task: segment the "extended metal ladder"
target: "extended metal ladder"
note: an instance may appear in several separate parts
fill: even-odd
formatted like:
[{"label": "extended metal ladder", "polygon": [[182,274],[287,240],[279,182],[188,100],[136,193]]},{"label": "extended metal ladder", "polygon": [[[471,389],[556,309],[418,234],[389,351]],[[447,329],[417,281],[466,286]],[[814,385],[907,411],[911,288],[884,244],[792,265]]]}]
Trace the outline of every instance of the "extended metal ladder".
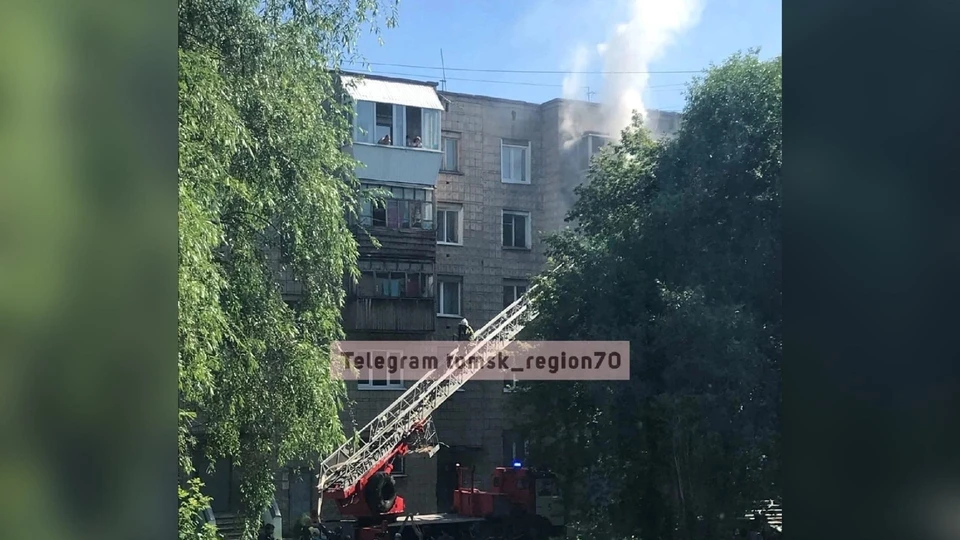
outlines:
[{"label": "extended metal ladder", "polygon": [[[402,441],[415,446],[417,438],[412,436],[423,433],[428,427],[431,414],[447,399],[477,373],[482,366],[467,362],[463,365],[448,368],[441,361],[438,368],[429,372],[411,386],[393,403],[321,463],[318,488],[322,492],[333,489],[342,490],[343,497],[350,497],[360,480],[389,456]],[[535,285],[475,333],[472,341],[476,343],[464,356],[468,357],[477,354],[487,357],[503,350],[537,314],[528,300],[535,289]]]}]

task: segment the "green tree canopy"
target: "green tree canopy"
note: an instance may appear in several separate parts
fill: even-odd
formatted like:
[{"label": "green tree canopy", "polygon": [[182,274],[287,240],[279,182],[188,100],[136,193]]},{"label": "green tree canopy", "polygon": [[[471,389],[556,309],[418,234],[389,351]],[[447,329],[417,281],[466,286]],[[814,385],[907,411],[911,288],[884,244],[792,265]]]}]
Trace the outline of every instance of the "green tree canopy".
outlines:
[{"label": "green tree canopy", "polygon": [[[358,31],[369,22],[376,31],[384,17],[380,0],[328,1],[179,0],[179,388],[181,415],[180,458],[185,473],[192,470],[190,455],[195,442],[187,425],[195,420],[203,432],[201,448],[211,459],[229,456],[241,472],[241,498],[250,525],[271,500],[278,466],[328,450],[343,437],[338,415],[344,395],[342,382],[330,380],[326,345],[342,336],[340,321],[344,276],[356,275],[357,244],[348,229],[344,209],[356,209],[360,188],[353,173],[355,162],[340,150],[350,139],[350,111],[341,96],[335,69],[351,50]],[[277,282],[280,271],[291,270],[303,288],[297,303],[286,303]],[[395,3],[387,3],[386,25],[394,24]]]},{"label": "green tree canopy", "polygon": [[534,413],[528,426],[532,461],[551,467],[562,476],[569,507],[582,535],[598,537],[689,538],[725,538],[753,503],[778,496],[781,329],[781,59],[761,61],[754,53],[734,56],[692,83],[678,135],[655,143],[636,119],[618,144],[608,146],[591,164],[589,178],[568,218],[576,227],[549,239],[550,256],[565,267],[545,277],[536,299],[540,315],[529,330],[544,339],[629,340],[631,344],[631,381],[620,383],[542,383],[526,385],[516,398]]}]

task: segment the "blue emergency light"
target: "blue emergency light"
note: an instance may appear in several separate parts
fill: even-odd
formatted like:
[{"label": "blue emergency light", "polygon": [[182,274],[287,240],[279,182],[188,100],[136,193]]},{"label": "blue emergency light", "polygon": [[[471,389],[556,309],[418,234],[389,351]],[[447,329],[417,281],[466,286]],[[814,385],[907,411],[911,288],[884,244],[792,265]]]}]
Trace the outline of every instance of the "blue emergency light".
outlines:
[{"label": "blue emergency light", "polygon": [[514,461],[513,463],[513,467],[518,468],[522,467],[522,465],[520,461]]}]

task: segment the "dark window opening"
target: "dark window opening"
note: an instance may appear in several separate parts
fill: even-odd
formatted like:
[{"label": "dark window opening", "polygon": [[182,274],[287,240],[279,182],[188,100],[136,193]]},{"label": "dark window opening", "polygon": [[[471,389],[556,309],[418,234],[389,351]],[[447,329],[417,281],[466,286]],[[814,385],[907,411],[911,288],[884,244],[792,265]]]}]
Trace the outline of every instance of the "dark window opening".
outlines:
[{"label": "dark window opening", "polygon": [[511,305],[525,293],[527,289],[526,285],[518,284],[508,284],[503,286],[503,307],[504,309]]},{"label": "dark window opening", "polygon": [[419,107],[406,106],[405,109],[406,133],[406,146],[423,148],[422,131],[422,113]]},{"label": "dark window opening", "polygon": [[385,137],[389,137],[391,143],[394,137],[394,125],[393,104],[376,103],[376,116],[375,139],[378,141],[383,141]]},{"label": "dark window opening", "polygon": [[529,247],[528,244],[527,233],[528,219],[527,215],[503,212],[503,246],[508,247],[525,248]]}]

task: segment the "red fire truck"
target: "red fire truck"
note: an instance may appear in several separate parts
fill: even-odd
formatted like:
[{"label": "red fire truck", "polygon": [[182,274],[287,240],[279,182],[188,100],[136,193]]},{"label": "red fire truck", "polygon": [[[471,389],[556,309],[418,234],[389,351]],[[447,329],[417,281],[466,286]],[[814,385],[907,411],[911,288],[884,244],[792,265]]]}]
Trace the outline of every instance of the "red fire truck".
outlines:
[{"label": "red fire truck", "polygon": [[[519,463],[492,471],[492,490],[484,491],[474,488],[474,471],[458,467],[458,485],[454,493],[454,512],[449,514],[415,515],[408,513],[391,475],[395,458],[411,453],[424,453],[431,457],[440,449],[430,415],[478,371],[479,366],[463,365],[428,373],[404,392],[397,400],[321,463],[313,514],[314,525],[330,540],[380,540],[465,538],[527,540],[564,536],[563,508],[555,477],[548,473],[528,468]],[[473,335],[469,355],[480,354],[487,357],[502,349],[537,314],[528,300],[531,289]],[[321,522],[321,507],[325,500],[336,504],[341,516],[348,518],[337,522]]]}]

